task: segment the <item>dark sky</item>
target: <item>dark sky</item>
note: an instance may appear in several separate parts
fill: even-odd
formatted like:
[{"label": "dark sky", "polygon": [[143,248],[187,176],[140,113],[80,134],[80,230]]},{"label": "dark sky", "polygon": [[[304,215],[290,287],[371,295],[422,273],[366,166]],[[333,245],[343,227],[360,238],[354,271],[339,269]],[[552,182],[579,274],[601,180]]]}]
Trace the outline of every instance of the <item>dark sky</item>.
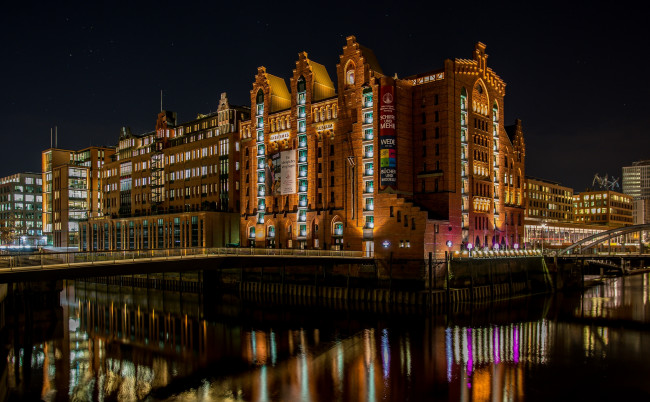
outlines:
[{"label": "dark sky", "polygon": [[591,2],[582,4],[539,2],[518,2],[508,6],[490,2],[450,4],[446,2],[374,2],[366,4],[322,2],[285,4],[280,2],[140,2],[122,3],[107,1],[75,4],[71,2],[25,3],[5,5],[0,14],[0,36],[2,43],[0,114],[4,139],[0,152],[0,177],[23,171],[40,171],[40,152],[50,146],[50,128],[58,125],[58,147],[76,150],[91,145],[116,145],[121,126],[130,126],[134,134],[152,130],[160,104],[160,89],[164,90],[164,109],[176,111],[181,122],[216,109],[220,92],[227,92],[232,103],[249,104],[249,92],[258,66],[265,65],[270,73],[289,78],[300,51],[307,51],[311,59],[326,65],[332,77],[346,36],[354,34],[359,42],[374,50],[385,73],[402,77],[442,67],[445,58],[470,58],[476,41],[487,44],[488,64],[507,83],[505,103],[506,125],[521,117],[527,145],[527,174],[561,182],[582,192],[596,173],[620,176],[621,167],[641,159],[650,159],[650,86],[646,75],[650,68],[647,44],[650,37],[646,15],[631,4],[612,2],[607,7]]}]

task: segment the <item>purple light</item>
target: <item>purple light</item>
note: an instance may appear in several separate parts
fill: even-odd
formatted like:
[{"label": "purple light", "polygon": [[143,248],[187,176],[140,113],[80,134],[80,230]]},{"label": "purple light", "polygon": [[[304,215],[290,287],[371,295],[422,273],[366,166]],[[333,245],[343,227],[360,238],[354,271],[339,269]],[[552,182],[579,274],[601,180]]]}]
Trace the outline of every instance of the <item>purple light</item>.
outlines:
[{"label": "purple light", "polygon": [[472,345],[472,341],[471,328],[467,328],[467,343],[468,353],[467,370],[467,374],[468,378],[470,377],[473,370],[473,364]]},{"label": "purple light", "polygon": [[493,346],[494,354],[494,360],[495,364],[499,364],[500,362],[499,349],[499,331],[498,327],[495,327],[495,329],[493,333],[493,340],[494,348]]},{"label": "purple light", "polygon": [[515,326],[513,336],[514,337],[513,342],[514,347],[513,354],[514,362],[517,363],[519,362],[519,339],[518,330]]}]

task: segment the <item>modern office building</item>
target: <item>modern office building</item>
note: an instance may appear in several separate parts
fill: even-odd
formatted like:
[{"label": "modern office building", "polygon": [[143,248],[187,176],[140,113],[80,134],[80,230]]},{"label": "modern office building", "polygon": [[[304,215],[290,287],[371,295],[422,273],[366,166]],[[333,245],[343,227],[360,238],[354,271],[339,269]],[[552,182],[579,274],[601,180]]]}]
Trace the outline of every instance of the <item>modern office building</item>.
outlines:
[{"label": "modern office building", "polygon": [[136,135],[126,128],[122,129],[115,154],[101,169],[103,199],[100,217],[90,219],[82,225],[82,250],[124,250],[187,247],[212,247],[239,242],[240,147],[238,127],[240,121],[249,118],[250,110],[246,107],[229,105],[227,95],[222,93],[216,112],[200,114],[193,120],[178,124],[175,112],[161,111],[158,115],[154,131]]},{"label": "modern office building", "polygon": [[634,197],[634,224],[643,224],[650,223],[650,160],[633,162],[632,166],[623,167],[622,188],[623,193]]},{"label": "modern office building", "polygon": [[38,173],[18,173],[0,179],[0,228],[2,236],[0,244],[7,246],[37,246],[47,244],[43,236],[42,205],[42,175]]},{"label": "modern office building", "polygon": [[569,246],[589,236],[613,229],[632,224],[632,198],[618,192],[602,190],[589,191],[574,195],[573,190],[556,182],[538,178],[526,177],[526,196],[525,243],[527,247],[540,249],[544,247],[557,249]]},{"label": "modern office building", "polygon": [[628,226],[633,224],[633,197],[625,194],[609,190],[591,190],[573,196],[575,222],[591,225],[599,225],[606,226],[610,229],[619,227]]},{"label": "modern office building", "polygon": [[525,144],[520,120],[507,128],[504,123],[505,84],[488,65],[484,44],[476,45],[471,59],[445,60],[442,68],[402,79],[384,74],[373,52],[361,45],[352,36],[347,38],[333,81],[324,67],[301,52],[288,82],[260,66],[250,92],[252,115],[240,128],[243,150],[241,243],[257,247],[359,250],[384,258],[421,260],[431,253],[440,258],[447,251],[456,251],[469,247],[513,247],[522,241],[525,205],[524,178]]},{"label": "modern office building", "polygon": [[79,231],[79,223],[89,218],[98,216],[102,202],[100,168],[109,161],[115,150],[109,147],[98,147],[94,146],[77,151],[50,148],[42,152],[43,210],[43,233],[47,238],[48,245],[64,248],[78,248],[80,244]]},{"label": "modern office building", "polygon": [[525,192],[526,190],[526,222],[560,222],[571,223],[574,221],[573,206],[573,189],[562,185],[559,183],[543,179],[531,177],[526,177]]}]

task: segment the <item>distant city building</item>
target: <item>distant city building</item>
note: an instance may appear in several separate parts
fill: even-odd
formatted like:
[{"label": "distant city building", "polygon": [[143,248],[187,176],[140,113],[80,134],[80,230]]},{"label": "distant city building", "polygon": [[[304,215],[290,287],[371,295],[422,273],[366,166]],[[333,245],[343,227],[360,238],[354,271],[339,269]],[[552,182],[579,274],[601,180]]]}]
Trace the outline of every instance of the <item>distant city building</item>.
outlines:
[{"label": "distant city building", "polygon": [[601,225],[609,227],[610,229],[618,227],[628,226],[633,224],[633,197],[625,194],[609,190],[593,190],[574,195],[573,199],[575,219],[576,223],[592,225]]},{"label": "distant city building", "polygon": [[577,242],[589,236],[620,227],[633,224],[632,213],[632,198],[618,192],[603,190],[590,191],[574,195],[572,189],[555,182],[538,178],[526,177],[526,197],[525,242],[530,247],[541,248],[543,243],[546,248],[562,248]]},{"label": "distant city building", "polygon": [[562,185],[556,182],[538,178],[526,177],[526,220],[532,222],[567,222],[571,223],[574,221],[573,198],[573,189]]},{"label": "distant city building", "polygon": [[215,247],[239,243],[240,147],[238,127],[241,120],[250,118],[249,108],[229,104],[227,96],[223,92],[216,111],[208,114],[199,114],[196,119],[177,124],[176,112],[164,111],[159,113],[154,131],[138,135],[131,133],[129,129],[122,129],[115,155],[101,168],[102,186],[102,201],[101,216],[90,219],[82,225],[82,250],[126,250],[183,247]]},{"label": "distant city building", "polygon": [[78,151],[66,150],[54,148],[48,149],[42,152],[43,210],[43,233],[47,238],[48,244],[56,247],[69,248],[75,248],[80,246],[79,229],[79,223],[88,219],[99,215],[100,207],[102,202],[100,169],[105,163],[109,161],[115,150],[109,147],[90,147]]},{"label": "distant city building", "polygon": [[639,224],[650,223],[650,160],[633,162],[632,166],[623,167],[622,189],[623,193],[634,197],[634,223]]},{"label": "distant city building", "polygon": [[18,173],[0,179],[0,228],[2,232],[1,245],[30,246],[44,245],[46,242],[43,237],[42,204],[42,175],[38,173]]},{"label": "distant city building", "polygon": [[517,247],[523,239],[525,145],[520,121],[509,127],[504,126],[505,83],[486,64],[485,45],[477,43],[470,59],[446,60],[440,69],[401,79],[384,74],[373,52],[361,45],[351,35],[343,49],[333,82],[324,66],[311,60],[305,52],[300,53],[288,83],[260,66],[250,92],[252,118],[240,126],[243,150],[241,244],[255,247],[358,250],[384,258],[423,260],[430,252],[440,259],[446,250],[457,251],[472,246],[476,248]]}]

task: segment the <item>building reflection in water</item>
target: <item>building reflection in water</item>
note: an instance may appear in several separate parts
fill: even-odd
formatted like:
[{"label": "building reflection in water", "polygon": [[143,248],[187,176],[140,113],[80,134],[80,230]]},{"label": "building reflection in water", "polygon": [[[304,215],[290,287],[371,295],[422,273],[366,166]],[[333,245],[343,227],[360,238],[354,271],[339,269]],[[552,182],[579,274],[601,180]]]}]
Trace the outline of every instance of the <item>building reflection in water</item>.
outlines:
[{"label": "building reflection in water", "polygon": [[348,333],[340,333],[339,318],[325,318],[314,328],[301,327],[299,319],[285,318],[273,321],[250,321],[243,311],[207,321],[197,300],[167,298],[163,295],[140,296],[117,289],[84,291],[70,287],[62,298],[63,316],[66,327],[61,338],[34,345],[30,354],[23,347],[9,351],[8,385],[12,388],[23,382],[25,374],[18,368],[28,365],[32,373],[32,383],[39,381],[41,398],[46,400],[66,394],[70,399],[87,400],[119,399],[130,400],[145,398],[152,392],[156,399],[251,400],[368,400],[411,398],[445,400],[523,400],[526,396],[527,384],[540,369],[566,364],[561,359],[607,358],[622,353],[616,349],[625,345],[625,353],[641,355],[649,342],[643,333],[581,322],[580,318],[596,314],[610,318],[616,311],[632,320],[646,317],[648,275],[638,279],[643,291],[633,294],[615,282],[611,288],[589,290],[574,311],[575,321],[561,321],[544,318],[530,321],[520,320],[501,325],[440,325],[434,317],[416,316],[360,325]]}]

